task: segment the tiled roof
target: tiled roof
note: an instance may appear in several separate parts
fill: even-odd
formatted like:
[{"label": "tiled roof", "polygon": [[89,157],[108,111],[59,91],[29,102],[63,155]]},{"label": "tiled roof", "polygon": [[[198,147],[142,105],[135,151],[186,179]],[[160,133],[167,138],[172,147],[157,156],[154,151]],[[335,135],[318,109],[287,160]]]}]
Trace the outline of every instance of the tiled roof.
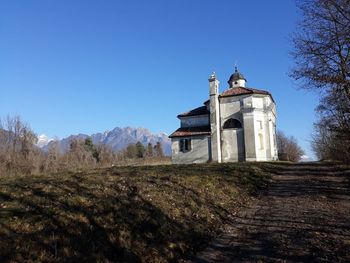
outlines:
[{"label": "tiled roof", "polygon": [[184,137],[191,136],[206,135],[210,135],[211,131],[210,126],[201,126],[199,127],[185,127],[177,129],[176,131],[169,136],[170,138],[175,137]]},{"label": "tiled roof", "polygon": [[183,113],[177,116],[180,117],[196,116],[198,115],[205,115],[209,114],[209,111],[208,111],[206,106],[203,106],[196,108],[190,111]]},{"label": "tiled roof", "polygon": [[233,88],[230,88],[225,91],[222,93],[221,93],[220,97],[235,96],[239,95],[252,94],[259,94],[270,95],[271,97],[271,94],[267,91],[257,89],[242,87],[237,87]]}]

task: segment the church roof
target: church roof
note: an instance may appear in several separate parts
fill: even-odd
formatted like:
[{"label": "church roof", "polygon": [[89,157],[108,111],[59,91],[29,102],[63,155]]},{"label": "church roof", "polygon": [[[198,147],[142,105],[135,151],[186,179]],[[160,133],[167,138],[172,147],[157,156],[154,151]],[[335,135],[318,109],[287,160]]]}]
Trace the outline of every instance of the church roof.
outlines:
[{"label": "church roof", "polygon": [[268,91],[251,88],[243,87],[236,87],[234,88],[230,88],[221,93],[220,97],[236,96],[240,95],[257,94],[269,95],[272,97],[270,93]]},{"label": "church roof", "polygon": [[196,108],[187,112],[181,114],[176,117],[185,117],[201,115],[205,115],[209,114],[209,111],[208,111],[206,106],[203,106]]},{"label": "church roof", "polygon": [[169,138],[178,137],[197,136],[202,135],[210,135],[211,133],[211,131],[210,126],[201,126],[199,127],[183,127],[178,129],[173,133],[169,136]]}]

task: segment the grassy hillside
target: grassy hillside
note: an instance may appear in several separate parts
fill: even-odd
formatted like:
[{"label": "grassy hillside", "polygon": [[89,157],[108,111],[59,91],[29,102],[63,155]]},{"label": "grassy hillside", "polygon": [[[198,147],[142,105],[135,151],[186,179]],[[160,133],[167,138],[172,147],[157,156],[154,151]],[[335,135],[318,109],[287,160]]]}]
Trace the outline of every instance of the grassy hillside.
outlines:
[{"label": "grassy hillside", "polygon": [[269,175],[262,172],[258,164],[236,164],[174,165],[127,167],[117,167],[76,173],[56,174],[42,176],[0,176],[0,261],[27,261],[44,262],[78,261],[117,262],[121,261],[134,262],[170,262],[188,258],[196,251],[201,248],[220,231],[220,227],[227,219],[228,214],[234,212],[262,187],[268,183]]}]

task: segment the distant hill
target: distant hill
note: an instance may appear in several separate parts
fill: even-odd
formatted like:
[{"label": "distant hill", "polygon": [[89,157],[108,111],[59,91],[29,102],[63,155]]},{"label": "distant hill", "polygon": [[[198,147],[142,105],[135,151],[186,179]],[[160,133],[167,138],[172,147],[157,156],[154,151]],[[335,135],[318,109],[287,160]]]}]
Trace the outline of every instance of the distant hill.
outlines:
[{"label": "distant hill", "polygon": [[[84,134],[72,135],[66,138],[58,140],[59,148],[63,153],[69,149],[70,141],[73,139],[81,139],[83,140],[89,137],[91,137],[94,144],[103,144],[107,145],[113,149],[113,150],[118,151],[125,149],[129,144],[139,142],[146,146],[149,142],[154,145],[158,142],[162,144],[164,153],[167,155],[171,155],[171,143],[169,137],[164,133],[154,134],[145,128],[137,128],[127,127],[123,128],[117,127],[112,130],[102,133],[98,133],[90,135]],[[51,141],[44,135],[40,135],[39,137],[43,138],[39,147],[46,151],[48,150],[50,146],[54,141],[52,139]]]}]

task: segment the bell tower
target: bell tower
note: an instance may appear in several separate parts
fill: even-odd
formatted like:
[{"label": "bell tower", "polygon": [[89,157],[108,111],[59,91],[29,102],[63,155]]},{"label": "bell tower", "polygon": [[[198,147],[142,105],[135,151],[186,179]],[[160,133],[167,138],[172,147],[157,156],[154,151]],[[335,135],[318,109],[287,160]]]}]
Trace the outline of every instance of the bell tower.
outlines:
[{"label": "bell tower", "polygon": [[210,76],[209,80],[209,84],[210,106],[210,115],[211,137],[211,151],[212,155],[211,157],[212,161],[216,162],[221,163],[221,147],[220,124],[220,116],[219,93],[219,81],[216,77],[215,73],[214,73]]}]

